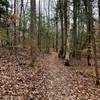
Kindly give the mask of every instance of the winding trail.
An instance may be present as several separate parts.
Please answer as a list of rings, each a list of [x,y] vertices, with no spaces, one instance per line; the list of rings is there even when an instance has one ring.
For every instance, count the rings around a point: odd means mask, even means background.
[[[100,95],[98,95],[100,92],[100,88],[96,93],[97,87],[96,89],[94,85],[93,87],[94,81],[90,78],[85,78],[79,74],[78,74],[76,70],[72,70],[63,65],[63,61],[62,60],[58,58],[57,53],[53,52],[51,52],[53,53],[49,55],[44,59],[45,65],[44,64],[45,68],[43,69],[45,69],[42,74],[42,80],[44,80],[43,84],[39,85],[42,86],[37,88],[40,89],[36,91],[38,91],[42,90],[42,97],[41,95],[39,99],[42,100],[100,100]],[[44,94],[43,92],[44,90]],[[40,92],[39,94],[41,94]]]
[[[63,65],[63,61],[62,60],[58,58],[57,53],[53,52],[52,53],[44,56],[44,59],[43,57],[39,58],[41,59],[40,62],[39,67],[36,66],[37,70],[38,71],[34,72],[34,69],[30,67],[25,66],[21,66],[16,63],[16,61],[9,62],[4,56],[4,58],[0,58],[0,100],[100,100],[100,87],[96,87],[92,78],[90,77],[85,77],[81,75],[78,71],[74,69]]]

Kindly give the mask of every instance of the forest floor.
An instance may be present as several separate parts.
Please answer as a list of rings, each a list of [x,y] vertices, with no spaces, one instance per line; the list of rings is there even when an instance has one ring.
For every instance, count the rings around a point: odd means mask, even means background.
[[[6,52],[4,57],[4,53],[0,52],[0,100],[100,100],[100,86],[95,86],[95,77],[90,76],[91,72],[90,70],[90,74],[87,74],[86,71],[90,68],[92,71],[92,67],[75,67],[71,67],[64,66],[63,60],[59,59],[57,55],[57,53],[53,52],[50,54],[45,54],[43,55],[39,58],[38,59],[36,64],[35,67],[30,67],[26,65],[28,64],[20,65],[16,61],[13,56],[7,56]]]

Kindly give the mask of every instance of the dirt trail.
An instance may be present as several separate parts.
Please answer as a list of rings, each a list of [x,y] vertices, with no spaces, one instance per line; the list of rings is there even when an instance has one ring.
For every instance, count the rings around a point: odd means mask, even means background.
[[[90,78],[85,78],[79,74],[78,74],[76,70],[71,70],[64,66],[61,60],[58,58],[57,53],[53,52],[52,53],[52,54],[46,57],[44,60],[46,64],[46,67],[43,74],[42,79],[43,79],[45,84],[41,84],[41,86],[38,91],[42,90],[45,91],[46,92],[41,95],[43,96],[40,96],[40,100],[100,100],[100,95],[97,94],[100,94],[100,87],[99,89],[95,88],[96,87],[92,85],[94,84],[92,79]],[[44,76],[46,77],[43,77]],[[43,89],[44,87],[44,90]]]
[[[24,67],[20,66],[14,62],[14,64],[11,62],[10,61],[8,64],[7,59],[5,63],[4,60],[0,59],[0,100],[100,100],[100,87],[95,87],[93,82],[94,82],[92,78],[88,77],[84,77],[77,72],[77,70],[74,70],[64,66],[62,60],[58,58],[57,53],[53,52],[50,54],[45,56],[43,60],[43,58],[40,59],[42,60],[40,64],[41,66],[35,74],[32,67]]]

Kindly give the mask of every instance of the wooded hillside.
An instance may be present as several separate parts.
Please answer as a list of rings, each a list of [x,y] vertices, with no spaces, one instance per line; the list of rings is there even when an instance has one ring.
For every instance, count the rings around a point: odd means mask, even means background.
[[[0,100],[58,100],[100,100],[100,0],[0,0]]]

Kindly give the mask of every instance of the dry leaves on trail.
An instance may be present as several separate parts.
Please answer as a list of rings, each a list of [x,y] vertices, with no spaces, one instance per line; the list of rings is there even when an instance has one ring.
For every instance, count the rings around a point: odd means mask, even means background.
[[[59,59],[58,60],[57,54],[53,52],[52,54],[46,55],[44,56],[44,60],[42,56],[39,58],[38,59],[38,64],[36,64],[35,68],[29,67],[25,65],[24,66],[20,66],[15,60],[11,61],[7,59],[5,58],[7,57],[1,57],[0,60],[0,100],[100,100],[100,89],[99,85],[97,88],[94,84],[94,79],[90,77],[85,77],[78,72],[80,70],[68,68],[63,65],[63,61]],[[36,66],[40,66],[38,67],[36,67]],[[34,71],[35,70],[37,71]]]

